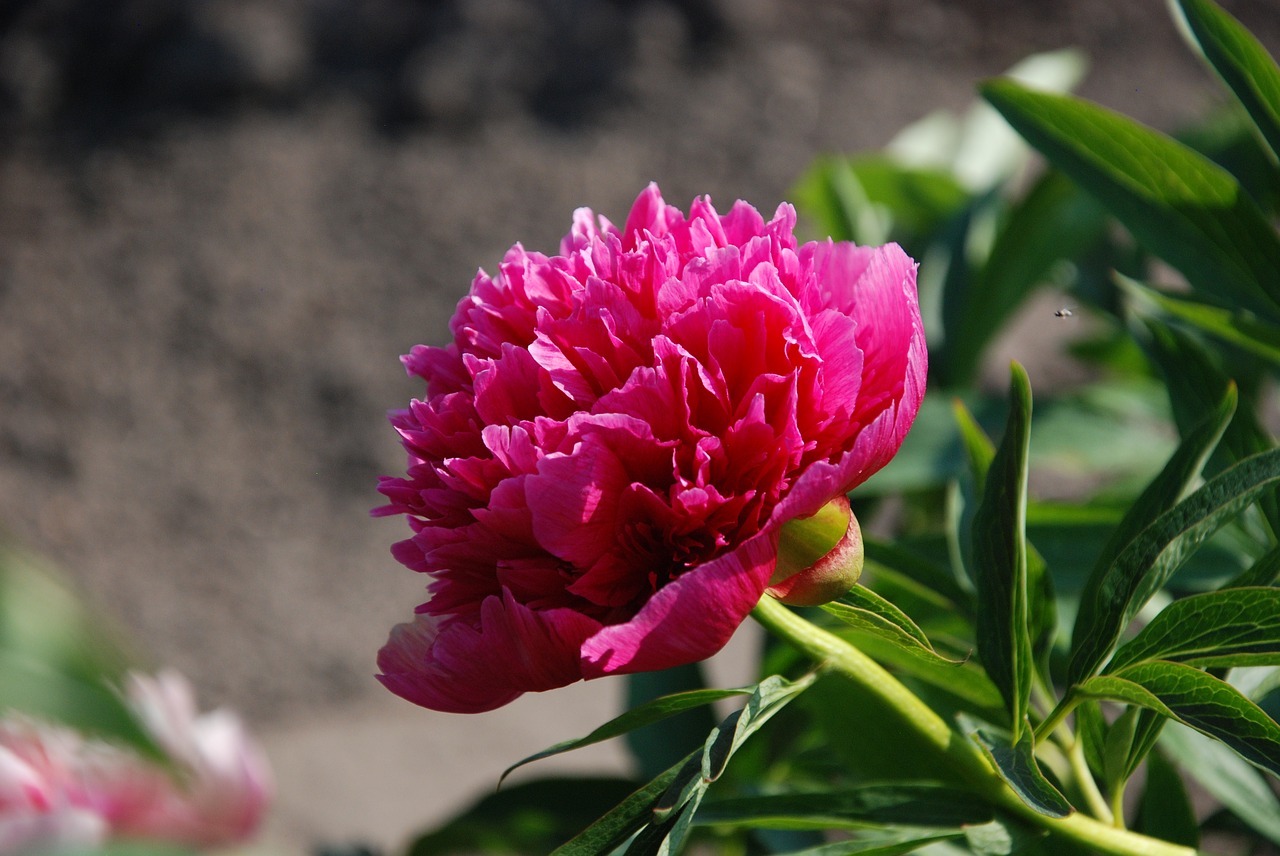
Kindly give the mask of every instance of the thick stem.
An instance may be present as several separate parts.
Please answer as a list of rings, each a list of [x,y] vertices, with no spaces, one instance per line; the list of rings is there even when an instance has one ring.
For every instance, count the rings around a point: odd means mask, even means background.
[[[1078,812],[1063,818],[1046,817],[1027,806],[1001,779],[977,747],[955,730],[924,702],[878,664],[844,640],[802,618],[766,595],[753,612],[753,616],[770,631],[856,684],[861,690],[882,700],[898,713],[902,728],[913,735],[917,743],[936,752],[939,760],[957,774],[985,799],[1035,825],[1101,853],[1116,856],[1195,856],[1195,850],[1116,828]]]

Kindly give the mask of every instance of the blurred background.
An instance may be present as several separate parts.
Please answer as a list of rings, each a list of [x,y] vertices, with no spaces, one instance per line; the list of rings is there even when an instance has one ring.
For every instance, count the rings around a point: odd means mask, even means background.
[[[464,718],[418,710],[384,692],[373,679],[375,650],[421,598],[423,581],[393,562],[387,547],[408,532],[401,520],[369,520],[377,474],[400,472],[403,459],[383,413],[420,393],[396,360],[414,344],[444,342],[448,317],[479,266],[491,271],[511,243],[553,252],[578,205],[622,221],[634,196],[651,179],[681,208],[705,192],[724,210],[739,196],[770,213],[816,155],[880,148],[903,126],[937,109],[965,109],[976,84],[1032,52],[1077,45],[1091,63],[1080,93],[1165,130],[1203,114],[1221,92],[1182,43],[1161,0],[1046,2],[959,0],[273,0],[8,0],[0,5],[0,526],[12,540],[49,558],[128,633],[149,661],[181,668],[198,686],[204,703],[237,707],[262,737],[276,765],[280,798],[264,847],[297,854],[323,843],[390,846],[492,787],[504,766],[553,742],[584,733],[616,712],[619,690],[607,681],[522,700],[496,713]],[[1280,10],[1274,0],[1224,2],[1273,52],[1280,43]],[[1055,357],[1032,335],[1002,345],[1036,371],[1051,372]],[[741,682],[749,633],[712,671],[722,683]],[[608,747],[564,763],[601,771],[625,762]]]

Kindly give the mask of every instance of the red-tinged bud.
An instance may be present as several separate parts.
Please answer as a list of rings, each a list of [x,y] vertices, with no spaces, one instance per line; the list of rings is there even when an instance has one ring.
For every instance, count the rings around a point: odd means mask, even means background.
[[[791,520],[782,527],[779,545],[778,561],[767,592],[784,603],[795,606],[816,606],[838,599],[852,588],[860,577],[864,561],[863,544],[859,525],[845,496],[838,496],[810,517]]]

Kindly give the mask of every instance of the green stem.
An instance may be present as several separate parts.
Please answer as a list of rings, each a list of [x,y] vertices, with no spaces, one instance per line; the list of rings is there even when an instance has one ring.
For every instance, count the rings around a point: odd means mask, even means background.
[[[1080,704],[1081,700],[1069,691],[1048,716],[1035,729],[1034,736],[1037,742],[1043,740],[1063,723],[1068,715]]]
[[[1074,780],[1091,813],[1096,817],[1108,823],[1113,821],[1112,811],[1099,789],[1086,760],[1082,741],[1077,739],[1072,743],[1069,753]]]
[[[1121,829],[1125,828],[1124,809],[1125,782],[1120,782],[1115,785],[1111,801],[1111,810],[1113,817],[1113,826]]]
[[[846,641],[802,618],[766,595],[753,611],[753,616],[767,629],[854,683],[864,692],[880,699],[899,714],[901,726],[924,746],[933,750],[941,762],[953,770],[979,794],[994,804],[1048,831],[1085,846],[1096,852],[1113,856],[1195,856],[1195,850],[1116,828],[1078,812],[1063,818],[1052,818],[1039,813],[1025,804],[1000,778],[980,750],[882,667]]]

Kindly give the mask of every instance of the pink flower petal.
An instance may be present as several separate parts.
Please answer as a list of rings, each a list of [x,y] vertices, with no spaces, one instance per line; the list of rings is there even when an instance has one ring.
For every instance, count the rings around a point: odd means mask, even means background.
[[[639,195],[621,230],[581,208],[554,258],[513,246],[493,277],[480,273],[449,324],[454,340],[443,348],[414,348],[404,365],[427,381],[426,397],[391,416],[410,460],[406,476],[380,480],[388,503],[375,514],[405,514],[415,534],[392,549],[401,563],[430,576],[430,598],[413,624],[399,626],[381,656],[384,683],[417,703],[448,710],[488,710],[523,692],[610,673],[662,668],[699,659],[718,651],[759,599],[773,570],[779,529],[859,485],[896,453],[919,408],[928,367],[912,262],[896,245],[874,248],[830,242],[796,245],[794,209],[783,203],[769,222],[743,201],[721,216],[707,197],[694,200],[688,219],[651,184]]]
[[[761,598],[776,561],[776,535],[762,532],[730,552],[681,576],[657,592],[631,621],[606,627],[588,638],[581,647],[583,676],[591,679],[605,675],[658,670],[705,659],[721,649]]]
[[[379,679],[390,691],[418,705],[446,712],[471,713],[499,708],[525,692],[550,689],[582,679],[579,663],[581,644],[599,628],[599,623],[570,609],[534,611],[516,602],[508,592],[501,597],[487,597],[481,606],[479,628],[462,622],[419,616],[412,623],[397,625],[378,657]]]

